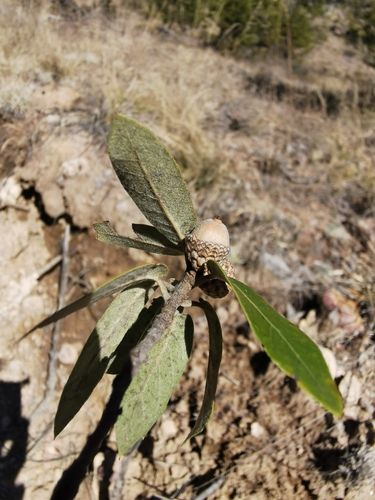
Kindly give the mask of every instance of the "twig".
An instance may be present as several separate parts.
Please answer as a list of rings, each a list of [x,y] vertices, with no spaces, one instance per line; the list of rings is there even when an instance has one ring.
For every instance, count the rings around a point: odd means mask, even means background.
[[[112,476],[111,480],[112,490],[109,496],[111,500],[123,500],[123,488],[124,490],[126,472],[130,463],[138,448],[140,443],[138,443],[133,449],[130,453],[125,456],[121,457],[120,462],[117,466]]]
[[[51,339],[51,343],[49,351],[49,357],[47,369],[46,384],[43,398],[32,413],[34,416],[40,413],[44,408],[46,403],[53,394],[56,386],[57,378],[57,349],[60,333],[60,323],[58,322],[53,325]],[[65,228],[62,246],[62,253],[61,268],[59,284],[59,292],[57,304],[57,308],[58,310],[63,307],[66,293],[68,276],[69,256],[70,230],[70,226],[68,223]],[[38,275],[41,276],[42,272]]]
[[[155,319],[149,331],[144,339],[133,351],[131,356],[133,368],[133,377],[141,364],[146,361],[149,351],[154,344],[154,343],[158,341],[163,333],[168,329],[172,322],[177,309],[187,298],[194,284],[196,273],[192,271],[186,271],[184,277],[176,287],[160,313]]]
[[[48,262],[38,273],[37,279],[39,280],[45,275],[52,270],[63,260],[63,256],[61,255],[62,254],[58,255]]]
[[[57,311],[64,307],[65,298],[67,287],[68,276],[69,258],[70,230],[70,226],[68,223],[65,227],[62,248],[62,258],[61,271],[59,285],[59,293]],[[53,327],[51,339],[50,354],[47,379],[46,398],[53,393],[56,385],[57,377],[57,373],[56,369],[57,363],[57,348],[60,335],[60,328],[61,322],[56,322]]]
[[[211,485],[210,485],[194,498],[194,500],[204,500],[214,493],[215,492],[222,486],[225,480],[225,477],[221,476],[214,480]]]

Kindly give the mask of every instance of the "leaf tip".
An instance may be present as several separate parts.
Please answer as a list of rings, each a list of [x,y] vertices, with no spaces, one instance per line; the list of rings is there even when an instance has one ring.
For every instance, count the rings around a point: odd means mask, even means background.
[[[53,433],[54,435],[54,439],[56,439],[62,431],[64,427],[64,426],[61,425],[55,417]]]

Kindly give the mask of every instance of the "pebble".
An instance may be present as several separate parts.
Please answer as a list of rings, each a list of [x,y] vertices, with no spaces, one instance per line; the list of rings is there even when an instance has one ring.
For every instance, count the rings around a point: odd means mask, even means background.
[[[17,181],[14,176],[1,180],[0,187],[0,206],[2,207],[8,205],[15,205],[19,196],[20,196],[22,189],[21,185]]]
[[[360,409],[358,405],[361,395],[362,389],[362,385],[360,381],[352,372],[348,372],[344,377],[340,383],[339,388],[345,402],[344,414],[346,418],[351,418],[355,420],[358,418]]]
[[[59,125],[61,121],[61,116],[58,114],[50,114],[45,117],[45,121],[48,125],[55,126]]]
[[[174,480],[179,479],[187,475],[189,472],[188,468],[186,466],[179,464],[175,464],[171,466],[171,476],[173,479]]]
[[[329,349],[322,346],[318,346],[325,360],[332,378],[334,378],[337,376],[338,370],[336,359],[332,351]]]
[[[62,168],[63,174],[67,177],[73,177],[88,170],[89,166],[88,161],[86,158],[82,157],[77,157],[79,158],[74,158],[63,162],[62,164]]]
[[[277,277],[283,279],[289,277],[292,273],[291,269],[286,262],[280,255],[276,255],[265,252],[260,256],[260,261],[264,268],[270,271]]]
[[[58,359],[62,364],[71,365],[75,363],[78,357],[78,351],[77,346],[67,343],[62,344],[62,345],[58,354]]]
[[[162,436],[163,440],[168,440],[176,436],[176,435],[178,431],[177,427],[174,421],[170,418],[165,418],[162,422],[160,426],[160,432]]]
[[[266,435],[266,431],[263,426],[262,426],[257,422],[253,422],[251,425],[251,435],[256,438],[260,438]]]

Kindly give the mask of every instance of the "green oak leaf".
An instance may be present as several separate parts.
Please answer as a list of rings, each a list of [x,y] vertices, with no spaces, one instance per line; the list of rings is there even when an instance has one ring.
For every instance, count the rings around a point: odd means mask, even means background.
[[[63,390],[55,418],[54,430],[56,435],[60,433],[75,415],[86,401],[104,374],[118,347],[134,325],[137,325],[137,320],[144,307],[147,297],[148,286],[129,288],[118,295],[109,306],[99,320],[84,346],[78,359]],[[134,333],[140,337],[144,332],[140,328],[136,328]],[[133,344],[136,342],[133,337]]]
[[[152,304],[147,308],[145,307],[140,313],[136,322],[130,330],[135,330],[135,332],[129,331],[118,346],[106,370],[107,373],[116,375],[120,373],[125,366],[129,353],[138,343],[142,341],[157,314],[159,314],[164,303],[164,300],[161,296],[152,301]],[[138,335],[140,331],[142,335]]]
[[[103,222],[93,224],[96,238],[100,241],[114,246],[135,248],[151,253],[173,255],[179,255],[182,253],[177,247],[173,247],[172,244],[165,246],[157,242],[146,241],[119,235],[107,220]]]
[[[132,224],[132,228],[138,238],[147,243],[161,245],[165,247],[170,248],[177,251],[181,254],[184,254],[184,243],[182,242],[177,246],[171,242],[153,226],[144,224]]]
[[[171,326],[151,348],[146,361],[140,366],[125,394],[121,404],[121,413],[115,425],[119,454],[126,454],[140,440],[144,438],[147,433],[165,410],[169,400],[176,386],[182,375],[188,361],[191,352],[193,332],[193,324],[190,317],[177,312]]]
[[[177,244],[196,226],[197,218],[188,189],[182,178],[178,165],[165,147],[150,130],[139,123],[119,113],[112,122],[108,139],[108,152],[114,169],[122,185],[151,224],[171,242]]]
[[[37,329],[47,326],[83,308],[92,304],[101,299],[109,296],[134,284],[150,281],[157,281],[166,276],[168,269],[164,264],[152,264],[138,267],[125,272],[102,285],[92,292],[74,301],[41,321],[25,334],[20,340],[21,340]]]
[[[213,411],[221,361],[222,353],[222,332],[219,319],[213,307],[207,302],[201,299],[199,303],[192,303],[202,308],[206,316],[209,332],[209,354],[207,376],[204,395],[201,409],[194,426],[185,441],[197,435],[203,431]]]
[[[338,416],[342,415],[343,407],[343,401],[336,385],[330,374],[328,367],[318,346],[304,333],[298,327],[276,312],[269,304],[247,285],[233,278],[229,278],[217,263],[212,261],[208,264],[212,272],[220,278],[227,282],[234,293],[255,335],[262,345],[270,358],[279,368],[289,376],[295,377],[300,387],[312,396],[327,410]]]

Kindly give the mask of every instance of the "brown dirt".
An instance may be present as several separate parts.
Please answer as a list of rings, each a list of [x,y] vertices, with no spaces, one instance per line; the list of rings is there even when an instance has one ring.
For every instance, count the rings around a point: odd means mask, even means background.
[[[154,260],[151,256],[134,250],[122,251],[96,242],[90,229],[92,222],[109,219],[122,234],[130,234],[130,223],[144,220],[115,177],[105,153],[105,132],[111,112],[121,110],[145,122],[166,141],[183,164],[200,217],[220,216],[230,229],[233,261],[240,279],[248,282],[326,349],[347,404],[343,419],[333,420],[272,365],[255,341],[232,296],[215,303],[224,329],[225,347],[215,412],[204,434],[182,445],[199,410],[207,359],[207,331],[202,317],[195,313],[195,349],[189,367],[164,416],[148,435],[127,468],[123,498],[235,498],[370,499],[375,489],[374,414],[374,266],[375,237],[374,110],[349,101],[351,89],[374,78],[374,71],[346,55],[341,39],[328,39],[304,60],[305,71],[290,77],[280,65],[235,61],[199,47],[176,34],[161,31],[156,21],[147,22],[131,13],[110,22],[94,11],[85,14],[81,26],[55,14],[49,18],[45,8],[13,12],[9,1],[1,9],[4,43],[4,84],[0,94],[0,218],[3,236],[0,246],[1,330],[0,397],[1,417],[0,498],[49,498],[54,485],[81,448],[97,422],[109,392],[110,378],[104,379],[85,406],[58,439],[53,441],[51,424],[62,389],[83,344],[106,304],[99,304],[62,322],[58,348],[57,383],[51,396],[40,406],[46,390],[50,329],[36,332],[17,344],[16,339],[57,306],[59,267],[41,275],[45,266],[59,253],[65,225],[69,224],[72,230],[67,302],[129,267]],[[83,482],[78,499],[98,498],[101,478],[116,450],[112,435]],[[165,258],[173,275],[181,275],[183,259]],[[332,114],[324,103],[330,91],[340,101]],[[35,27],[29,20],[45,27],[38,41],[29,36]]]

